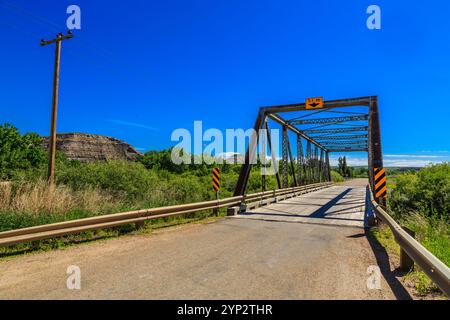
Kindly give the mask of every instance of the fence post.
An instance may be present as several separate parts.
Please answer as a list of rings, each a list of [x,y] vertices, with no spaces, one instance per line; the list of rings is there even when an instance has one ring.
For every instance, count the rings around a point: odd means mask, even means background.
[[[414,262],[401,247],[400,249],[400,269],[407,272],[412,271],[414,268]],[[414,238],[415,236],[415,232],[410,229],[406,227],[402,226],[402,229],[406,231],[408,234]]]
[[[140,222],[135,222],[135,226],[136,230],[140,230],[144,227],[145,223],[144,221],[138,221]]]

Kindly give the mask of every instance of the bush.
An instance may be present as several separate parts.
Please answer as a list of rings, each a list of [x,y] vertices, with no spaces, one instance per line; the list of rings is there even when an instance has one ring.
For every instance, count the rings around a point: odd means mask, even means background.
[[[56,171],[56,180],[58,184],[64,184],[74,190],[82,190],[89,187],[97,188],[108,191],[114,195],[119,196],[124,196],[130,200],[138,200],[157,186],[158,186],[159,178],[155,171],[146,169],[143,164],[123,161],[111,161],[109,162],[98,162],[82,164],[61,164]]]
[[[449,163],[435,164],[417,171],[411,171],[399,173],[391,178],[390,189],[388,200],[388,204],[390,212],[399,223],[409,228],[415,232],[417,240],[440,260],[448,266],[450,266],[450,226],[449,222],[450,188],[450,168]],[[437,291],[437,287],[429,280],[423,272],[417,270],[407,276],[408,280],[413,282],[416,289],[419,294],[424,295]],[[376,235],[379,240],[383,243],[383,238]],[[393,237],[389,231],[390,236]]]
[[[337,171],[331,170],[331,178],[332,182],[343,182],[344,180],[344,179]]]
[[[450,204],[450,163],[443,163],[434,165],[424,168],[418,172],[408,172],[395,176],[393,180],[393,187],[389,196],[389,204],[390,208],[394,214],[402,214],[412,212],[419,212],[429,217],[433,216],[442,217],[448,220]]]
[[[35,133],[20,134],[17,128],[9,124],[0,125],[0,179],[11,179],[16,177],[20,171],[37,168],[46,162],[46,154],[42,146],[42,138]]]

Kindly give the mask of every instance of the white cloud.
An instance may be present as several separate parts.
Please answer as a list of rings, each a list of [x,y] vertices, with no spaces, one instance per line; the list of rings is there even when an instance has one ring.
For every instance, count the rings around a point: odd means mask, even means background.
[[[446,161],[450,161],[449,157],[444,156],[430,155],[426,155],[390,154],[383,155],[384,159],[384,167],[424,167],[433,164],[440,163]],[[348,165],[353,166],[367,166],[368,161],[366,157],[354,157],[350,155],[346,155]],[[330,162],[332,166],[337,166],[338,162],[338,156],[330,156]]]
[[[446,156],[440,155],[419,155],[405,154],[407,155],[401,154],[384,154],[383,156],[386,158],[431,158],[443,158]]]
[[[427,166],[431,164],[441,163],[442,161],[429,160],[413,159],[399,159],[397,160],[384,160],[384,166],[387,167],[423,167]]]

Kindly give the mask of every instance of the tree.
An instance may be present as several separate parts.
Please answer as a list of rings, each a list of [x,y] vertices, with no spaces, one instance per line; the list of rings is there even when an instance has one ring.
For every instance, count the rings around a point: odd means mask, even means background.
[[[346,156],[342,157],[339,157],[338,160],[338,170],[339,174],[343,177],[352,177],[353,175],[353,168],[348,166],[347,163]]]
[[[42,146],[42,139],[37,133],[27,133],[23,135],[18,131],[18,129],[10,124],[0,125],[0,179],[10,179],[13,175],[15,170],[37,168],[46,162],[46,153]]]

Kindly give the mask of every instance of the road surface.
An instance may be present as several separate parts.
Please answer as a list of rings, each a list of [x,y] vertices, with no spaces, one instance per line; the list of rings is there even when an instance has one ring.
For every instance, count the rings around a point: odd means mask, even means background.
[[[33,254],[0,261],[0,299],[392,299],[409,297],[397,279],[391,276],[388,258],[384,251],[366,236],[364,217],[365,181],[355,180],[350,182],[288,200],[235,217],[231,217],[206,224],[193,224],[158,231],[152,234],[128,236],[42,253]],[[81,273],[81,290],[69,290],[66,285],[67,277],[66,271],[69,265],[79,266]],[[369,289],[367,284],[369,266],[381,266],[381,289]]]

